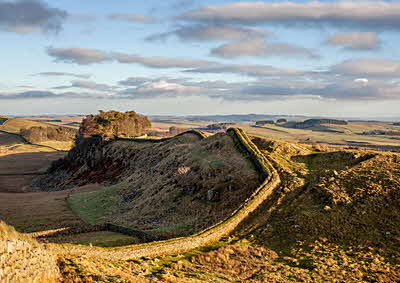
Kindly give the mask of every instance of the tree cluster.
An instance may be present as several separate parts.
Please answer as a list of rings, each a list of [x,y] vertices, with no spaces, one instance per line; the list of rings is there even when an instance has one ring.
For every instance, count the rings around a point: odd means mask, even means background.
[[[32,128],[21,129],[20,133],[22,137],[26,140],[31,143],[38,143],[52,140],[53,141],[72,141],[75,139],[77,132],[75,129],[63,127],[30,127]]]
[[[83,120],[79,129],[79,135],[86,137],[97,135],[108,138],[119,137],[136,137],[144,135],[151,128],[151,123],[148,118],[133,111],[126,112],[124,113],[112,110],[107,112],[100,110],[98,115],[89,115]]]

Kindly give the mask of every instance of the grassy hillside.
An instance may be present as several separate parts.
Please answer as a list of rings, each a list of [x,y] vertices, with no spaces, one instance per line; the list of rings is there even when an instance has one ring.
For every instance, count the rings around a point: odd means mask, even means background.
[[[54,127],[56,126],[52,125],[46,123],[19,118],[12,118],[7,121],[2,125],[0,126],[0,130],[6,131],[7,132],[19,134],[21,129],[33,127]]]
[[[55,141],[51,140],[47,141],[37,142],[33,143],[37,146],[32,146],[27,143],[25,138],[20,135],[22,129],[28,129],[34,127],[49,128],[47,127],[57,128],[57,126],[42,122],[19,118],[11,118],[0,116],[0,152],[9,150],[11,146],[18,147],[11,150],[15,150],[18,148],[19,151],[27,152],[32,151],[42,151],[65,150],[69,150],[73,145],[73,141]]]
[[[255,136],[248,136],[266,158],[279,172],[281,182],[264,203],[228,237],[205,247],[160,257],[143,257],[136,260],[123,261],[113,256],[114,253],[123,252],[124,248],[105,249],[95,248],[81,249],[74,244],[109,246],[136,243],[134,238],[102,231],[65,236],[52,240],[60,245],[50,245],[58,255],[58,265],[64,282],[315,282],[399,282],[400,236],[400,154],[374,151],[346,150],[311,144],[303,144]],[[70,190],[24,194],[1,194],[0,214],[11,215],[10,222],[27,231],[34,231],[65,227],[84,220],[94,223],[111,221],[123,225],[135,225],[155,234],[168,237],[188,234],[217,221],[214,217],[227,216],[237,204],[241,204],[252,189],[251,181],[256,187],[259,181],[252,165],[238,151],[230,137],[224,134],[218,134],[203,140],[193,135],[185,135],[165,141],[124,141],[102,142],[95,139],[72,151],[64,162],[57,162],[48,176],[43,179],[43,188],[74,188]],[[86,191],[77,186],[92,182],[102,183],[105,187]],[[65,251],[74,249],[93,252],[71,254]],[[75,215],[70,211],[65,200],[67,196]],[[97,257],[96,254],[108,253],[110,257]]]
[[[22,144],[25,142],[21,137],[17,135],[9,134],[10,133],[0,131],[0,145],[5,146],[16,144]]]
[[[68,182],[79,184],[99,182],[115,184],[100,191],[72,196],[69,201],[71,208],[84,219],[92,223],[108,222],[145,231],[156,236],[169,238],[176,236],[189,235],[222,220],[245,200],[258,185],[257,173],[249,162],[237,150],[231,137],[225,134],[218,134],[203,140],[191,134],[187,134],[162,142],[149,142],[117,141],[98,147],[104,156],[99,156],[89,145],[85,146],[90,155],[78,154],[82,162],[65,164],[42,179],[37,185],[42,188],[44,183],[50,189],[55,187],[68,186]],[[49,183],[56,176],[58,183]]]
[[[281,185],[261,207],[229,238],[204,248],[185,253],[155,258],[144,258],[134,262],[124,262],[114,261],[113,269],[100,260],[87,261],[84,257],[68,258],[72,261],[64,264],[63,268],[72,266],[81,273],[103,282],[110,280],[110,276],[117,275],[123,281],[135,280],[147,282],[158,280],[162,282],[357,282],[398,282],[400,278],[398,266],[400,255],[399,243],[400,203],[400,156],[396,154],[364,151],[344,151],[285,142],[257,137],[252,137],[253,141],[272,162],[279,171],[282,181]],[[68,278],[80,277],[79,273],[69,272]]]

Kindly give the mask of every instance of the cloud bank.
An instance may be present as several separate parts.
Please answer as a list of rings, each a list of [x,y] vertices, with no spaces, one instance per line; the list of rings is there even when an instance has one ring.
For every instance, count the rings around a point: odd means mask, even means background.
[[[295,26],[304,25],[308,26],[327,25],[364,28],[369,27],[380,29],[398,29],[400,26],[400,3],[395,2],[373,1],[347,1],[331,2],[314,1],[305,3],[287,2],[278,3],[255,2],[238,2],[220,5],[212,5],[199,8],[184,14],[181,18],[190,21],[251,24],[262,23],[268,23],[283,24],[289,26]]]
[[[172,58],[157,56],[142,56],[134,55],[118,52],[107,52],[94,49],[81,48],[77,47],[63,48],[57,48],[49,47],[47,50],[47,54],[52,57],[53,57],[56,62],[71,63],[82,65],[87,65],[97,63],[101,63],[109,61],[116,61],[120,63],[127,63],[125,64],[134,63],[152,68],[193,68],[202,66],[215,64],[214,62],[203,60],[199,60],[183,58]]]
[[[231,58],[243,56],[285,56],[302,57],[311,58],[315,59],[319,57],[314,51],[309,49],[286,43],[281,43],[277,42],[269,43],[262,38],[249,38],[224,44],[218,47],[211,50],[211,55],[219,57],[224,57]]]
[[[329,39],[328,39],[327,43],[331,45],[344,47],[345,49],[356,50],[375,50],[379,48],[380,44],[380,40],[375,32],[352,32],[348,33],[338,33]]]
[[[52,8],[42,1],[28,0],[6,1],[0,0],[0,28],[5,31],[18,33],[19,34],[28,34],[38,32],[46,33],[49,32],[57,33],[62,29],[62,25],[68,14],[65,10],[54,8]]]

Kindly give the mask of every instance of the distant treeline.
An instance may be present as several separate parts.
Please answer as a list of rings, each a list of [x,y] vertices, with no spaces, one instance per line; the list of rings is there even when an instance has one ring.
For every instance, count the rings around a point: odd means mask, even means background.
[[[25,129],[21,129],[20,133],[22,137],[26,140],[31,143],[38,143],[46,141],[74,141],[77,133],[77,130],[69,128],[61,127],[32,127]]]
[[[306,128],[316,126],[323,124],[343,125],[347,125],[348,123],[348,122],[343,120],[329,119],[309,119],[302,122],[298,122],[293,125],[293,128]]]
[[[226,131],[226,130],[234,125],[233,123],[214,123],[216,124],[211,124],[206,126],[205,130],[215,131],[222,130]]]
[[[396,136],[400,136],[400,131],[383,130],[371,130],[373,131],[368,131],[361,133],[364,135],[387,135]]]
[[[33,121],[48,123],[62,123],[62,120],[56,119],[46,119],[48,120],[44,119],[45,120],[41,119],[33,119]]]

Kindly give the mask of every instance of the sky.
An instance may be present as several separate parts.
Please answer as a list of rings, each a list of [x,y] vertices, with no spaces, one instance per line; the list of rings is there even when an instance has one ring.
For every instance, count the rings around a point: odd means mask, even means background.
[[[114,1],[40,0],[0,0],[0,40],[1,44],[0,115],[87,114],[103,110],[134,111],[148,115],[192,115],[253,113],[342,117],[400,117],[400,1],[284,1],[178,0],[165,1],[153,0],[141,1],[119,0]]]

